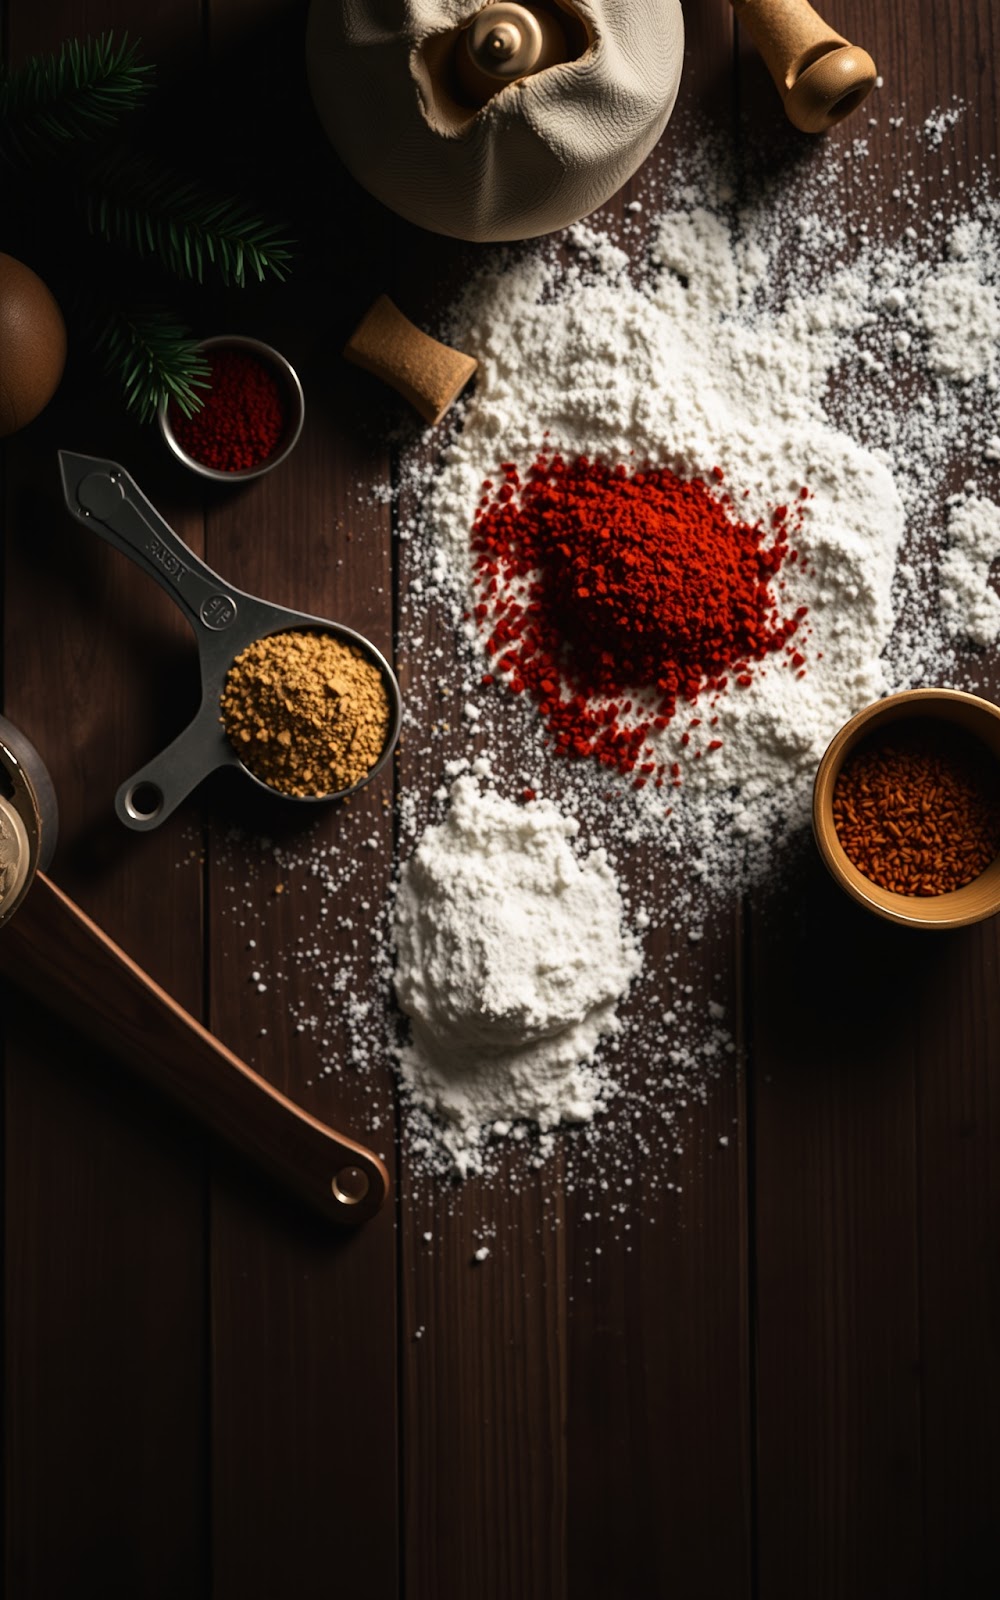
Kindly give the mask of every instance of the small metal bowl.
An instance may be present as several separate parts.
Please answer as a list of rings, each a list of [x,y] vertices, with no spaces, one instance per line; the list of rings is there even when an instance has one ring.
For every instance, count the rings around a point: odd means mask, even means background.
[[[180,443],[171,424],[169,399],[161,402],[157,414],[161,434],[174,456],[192,472],[209,480],[228,483],[243,482],[263,476],[285,461],[297,443],[303,427],[305,410],[303,388],[296,372],[286,357],[269,345],[257,339],[240,335],[220,335],[201,341],[197,349],[208,356],[214,351],[234,351],[253,356],[272,373],[282,392],[286,414],[285,428],[274,451],[257,465],[237,470],[221,470],[210,466],[190,455]]]
[[[828,746],[817,768],[813,789],[812,826],[817,847],[835,882],[858,902],[885,920],[914,928],[951,929],[982,921],[1000,912],[1000,855],[977,877],[961,888],[925,898],[889,891],[866,877],[843,850],[834,821],[833,804],[835,785],[846,760],[863,739],[904,721],[942,724],[974,736],[994,756],[1000,769],[1000,706],[967,692],[943,688],[926,688],[893,694],[862,709],[842,727]]]

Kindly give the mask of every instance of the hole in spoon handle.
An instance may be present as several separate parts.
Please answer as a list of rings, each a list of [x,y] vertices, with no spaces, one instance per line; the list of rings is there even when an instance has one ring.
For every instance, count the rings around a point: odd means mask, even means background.
[[[158,760],[124,782],[116,793],[115,808],[119,820],[134,831],[150,831],[160,826],[193,789],[204,774],[200,773],[188,784],[181,789],[171,775],[168,787],[162,786],[157,777]]]
[[[119,821],[134,831],[150,831],[160,826],[211,771],[234,760],[233,754],[220,723],[216,705],[205,703],[195,718],[172,743],[121,784],[116,795],[115,808]]]

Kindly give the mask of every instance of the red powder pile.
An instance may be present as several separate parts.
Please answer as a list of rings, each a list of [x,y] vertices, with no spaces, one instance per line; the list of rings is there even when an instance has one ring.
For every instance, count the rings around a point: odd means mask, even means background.
[[[803,606],[782,617],[772,587],[783,561],[798,559],[789,546],[789,528],[798,514],[785,505],[774,509],[770,528],[740,521],[715,468],[712,489],[701,479],[685,481],[663,467],[633,473],[582,456],[571,462],[543,455],[531,466],[523,482],[515,464],[503,464],[504,483],[498,488],[488,479],[474,520],[473,547],[479,601],[474,616],[490,628],[488,651],[513,692],[530,694],[562,754],[596,759],[624,773],[661,784],[664,775],[653,760],[641,760],[650,732],[666,728],[682,702],[752,682],[752,664],[784,649],[789,667],[802,672],[805,658],[789,641],[807,612]],[[720,740],[708,738],[705,754],[720,747]]]
[[[285,430],[286,410],[280,386],[272,371],[253,355],[237,350],[209,351],[210,383],[200,410],[186,418],[172,402],[168,410],[170,426],[180,446],[199,463],[219,471],[234,472],[256,467],[273,455]]]

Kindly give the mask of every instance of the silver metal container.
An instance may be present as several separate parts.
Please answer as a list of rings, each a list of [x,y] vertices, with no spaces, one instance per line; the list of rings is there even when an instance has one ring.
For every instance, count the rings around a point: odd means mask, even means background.
[[[215,351],[232,351],[253,356],[273,375],[282,393],[286,414],[285,429],[275,449],[266,459],[254,466],[236,470],[221,470],[206,464],[188,453],[179,441],[171,422],[169,400],[161,402],[157,413],[160,431],[171,452],[184,466],[197,475],[216,482],[239,483],[258,478],[272,471],[288,458],[298,441],[303,427],[305,411],[304,392],[296,371],[288,360],[273,347],[257,339],[240,335],[220,335],[202,341],[197,348],[206,356]]]

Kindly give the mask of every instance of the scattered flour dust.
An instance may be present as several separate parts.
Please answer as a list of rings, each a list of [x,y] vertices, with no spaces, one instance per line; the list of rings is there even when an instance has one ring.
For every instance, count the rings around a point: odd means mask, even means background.
[[[482,1129],[506,1135],[514,1124],[534,1123],[543,1134],[564,1122],[588,1122],[607,1095],[602,1074],[591,1064],[600,1039],[617,1029],[616,1005],[642,962],[634,941],[623,925],[623,906],[615,876],[601,847],[580,860],[571,847],[580,825],[544,800],[515,805],[468,773],[454,780],[446,820],[427,830],[402,870],[395,906],[396,993],[412,1025],[412,1041],[401,1049],[402,1074],[418,1102],[442,1118],[442,1139],[462,1176],[480,1165]]]
[[[947,523],[947,543],[941,560],[939,602],[943,624],[952,635],[967,638],[974,644],[987,648],[1000,634],[1000,596],[988,585],[992,564],[1000,555],[1000,506],[987,499],[969,496],[959,500],[951,507]]]
[[[706,476],[717,467],[746,520],[764,520],[808,488],[795,540],[801,560],[783,565],[779,587],[783,611],[807,611],[795,643],[807,660],[798,674],[781,658],[754,665],[753,682],[704,699],[691,712],[713,717],[713,751],[702,749],[682,714],[650,738],[643,758],[682,773],[668,828],[662,791],[623,784],[639,828],[683,839],[705,878],[726,883],[772,871],[775,837],[802,825],[816,764],[837,727],[859,707],[925,674],[931,639],[911,659],[896,627],[907,576],[900,562],[907,531],[914,538],[949,437],[940,424],[963,409],[947,389],[966,388],[970,413],[985,396],[994,420],[1000,316],[997,284],[998,216],[945,223],[939,262],[920,261],[914,243],[861,244],[842,265],[830,260],[830,240],[815,207],[793,232],[777,224],[767,197],[741,205],[707,162],[700,188],[688,182],[683,204],[662,210],[650,228],[646,268],[637,272],[626,252],[586,223],[567,232],[568,259],[545,249],[500,260],[473,279],[452,317],[448,337],[480,361],[476,387],[425,495],[422,537],[432,580],[451,602],[480,662],[501,682],[514,675],[487,646],[499,600],[479,623],[469,618],[474,589],[469,531],[483,483],[506,460],[527,468],[541,449],[602,458],[631,468],[663,464],[682,477]],[[872,415],[838,420],[829,392],[839,375],[869,397]],[[899,399],[921,365],[925,384],[908,422]],[[632,721],[647,720],[656,708],[635,692]],[[782,257],[794,245],[796,273],[782,288]],[[988,564],[975,566],[981,596],[988,594]],[[954,606],[938,642],[953,631]],[[984,597],[975,614],[993,609]]]
[[[653,893],[629,908],[638,929],[666,928],[683,948],[739,893],[778,873],[807,833],[813,775],[829,739],[856,709],[898,688],[941,681],[983,690],[983,651],[1000,636],[1000,601],[990,585],[990,566],[1000,550],[1000,510],[995,503],[1000,418],[1000,210],[986,174],[976,190],[947,182],[948,136],[963,114],[955,106],[917,133],[886,212],[848,194],[866,176],[885,190],[871,136],[819,154],[803,171],[753,185],[710,140],[679,180],[650,163],[647,196],[631,208],[619,234],[593,218],[533,247],[498,250],[478,268],[439,332],[479,361],[475,385],[459,403],[439,454],[415,449],[404,475],[418,508],[399,528],[409,547],[414,611],[437,597],[457,630],[466,733],[552,799],[622,851],[652,842],[677,875],[669,900]],[[705,477],[718,467],[742,518],[769,522],[777,506],[796,501],[798,560],[781,568],[781,610],[806,609],[796,643],[806,662],[798,674],[781,658],[755,664],[750,683],[711,696],[713,750],[701,749],[683,714],[650,738],[645,758],[681,771],[680,788],[665,792],[585,763],[561,761],[488,640],[496,607],[479,621],[470,532],[483,487],[508,461],[524,472],[542,451]],[[607,1088],[594,1108],[619,1137],[647,1138],[650,1110],[695,1098],[731,1058],[733,1042],[711,994],[685,995],[674,950],[634,982],[625,1011],[654,1070],[643,1091],[616,1102],[615,1039],[580,1052],[579,1072],[603,1075]],[[436,1137],[467,1170],[524,1117],[549,1130],[553,1108],[527,1057],[507,1077],[442,1050],[430,1069],[410,942],[403,951],[402,1009],[418,1018],[398,1056],[415,1105],[431,1113],[413,1138],[428,1156]],[[433,666],[425,699],[410,708],[411,735],[434,753]],[[402,797],[403,853],[413,848],[426,809],[415,796]],[[949,197],[924,207],[920,183],[940,184]],[[465,1005],[476,981],[453,972]],[[633,718],[646,721],[651,708],[635,693]],[[425,982],[446,990],[449,976],[441,966]],[[658,1011],[655,982],[673,998]]]
[[[859,136],[836,132],[791,165],[748,150],[739,168],[713,138],[672,168],[669,140],[645,165],[623,222],[598,215],[554,238],[478,254],[465,291],[435,332],[478,359],[477,377],[438,430],[403,429],[395,522],[405,572],[398,641],[411,672],[403,717],[409,783],[397,796],[398,868],[388,905],[368,913],[346,906],[336,863],[284,852],[284,878],[329,886],[330,921],[352,917],[366,933],[327,997],[320,967],[315,1012],[300,1019],[319,1049],[346,1030],[350,1049],[335,1071],[398,1060],[402,1080],[404,1181],[411,1191],[421,1173],[516,1171],[511,1139],[538,1165],[559,1145],[565,1174],[632,1170],[641,1151],[646,1186],[674,1187],[672,1162],[721,1073],[733,1073],[736,1023],[718,999],[733,988],[706,955],[686,966],[687,951],[722,951],[734,903],[786,869],[807,837],[812,777],[827,742],[852,712],[889,691],[938,682],[997,696],[993,650],[1000,635],[1000,604],[990,577],[1000,546],[1000,178],[992,165],[965,179],[957,165],[964,107],[952,105],[913,131],[885,95]],[[542,449],[702,477],[718,466],[745,519],[766,518],[805,487],[796,563],[782,566],[782,611],[804,605],[802,677],[769,660],[714,698],[721,748],[698,759],[678,717],[657,735],[656,760],[679,763],[682,785],[668,794],[554,752],[526,696],[511,693],[476,620],[469,528],[484,484],[506,461],[528,468]],[[581,926],[558,901],[539,906],[540,885],[560,861],[573,894],[597,897]],[[545,962],[547,939],[568,983],[561,994]],[[352,836],[348,818],[339,848],[347,875]]]

